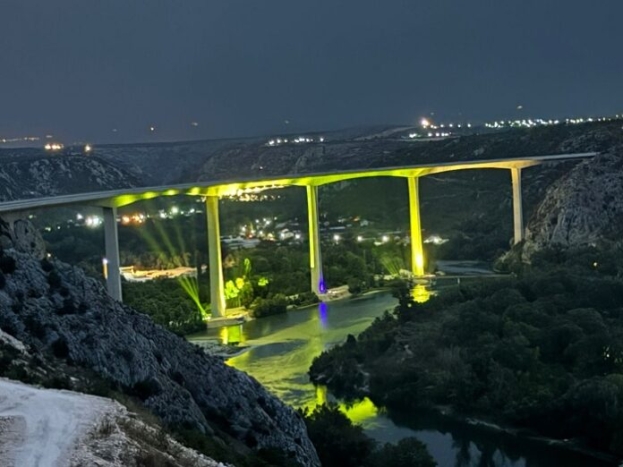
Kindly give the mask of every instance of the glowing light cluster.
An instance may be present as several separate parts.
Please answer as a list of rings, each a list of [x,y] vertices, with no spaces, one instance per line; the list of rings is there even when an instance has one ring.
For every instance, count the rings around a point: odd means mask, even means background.
[[[103,221],[102,217],[96,216],[89,216],[85,218],[85,225],[88,227],[92,228],[96,228],[102,225]]]
[[[8,138],[4,137],[0,138],[0,144],[8,144],[22,142],[33,142],[38,141],[41,139],[39,137],[33,136],[26,136],[24,137],[10,137]]]
[[[453,122],[449,123],[445,123],[435,124],[430,120],[426,118],[422,118],[420,122],[421,128],[429,130],[434,130],[446,128],[451,128],[449,129],[456,128],[460,129],[463,128],[470,128],[472,127],[471,123],[455,123]]]
[[[291,143],[289,144],[315,143],[320,142],[318,143],[323,143],[326,139],[322,136],[316,138],[305,136],[300,136],[293,139],[283,138],[277,138],[271,139],[265,144],[268,146],[276,146]]]
[[[62,150],[64,147],[64,145],[60,143],[47,143],[44,147],[45,150],[51,152],[56,152]]]
[[[447,239],[443,238],[438,235],[431,235],[424,240],[423,243],[428,244],[441,245],[449,241],[449,239]]]
[[[596,122],[609,122],[623,118],[623,115],[616,114],[614,117],[583,117],[559,119],[541,119],[543,118],[527,119],[502,120],[484,123],[484,127],[492,129],[515,128],[527,128],[543,126],[548,126],[564,124],[572,125]]]
[[[132,224],[139,225],[144,223],[146,219],[146,215],[142,213],[137,213],[135,214],[129,215],[125,215],[121,216],[120,221],[121,225],[127,225]]]

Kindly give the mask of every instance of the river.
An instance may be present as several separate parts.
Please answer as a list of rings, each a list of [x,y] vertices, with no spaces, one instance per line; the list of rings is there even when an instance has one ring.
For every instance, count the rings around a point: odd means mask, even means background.
[[[377,293],[358,298],[291,311],[286,314],[259,319],[237,326],[215,330],[192,336],[189,340],[199,344],[203,341],[218,339],[222,342],[250,346],[250,350],[228,360],[228,364],[253,376],[280,399],[294,407],[311,406],[331,398],[323,388],[316,388],[310,383],[307,372],[314,357],[333,345],[344,341],[348,334],[357,335],[386,310],[393,309],[397,301],[388,293]],[[394,442],[405,437],[414,436],[424,442],[440,467],[502,466],[525,467],[549,467],[554,466],[577,467],[611,467],[616,464],[603,462],[561,449],[449,420],[445,417],[426,415],[406,417],[378,410],[368,399],[349,407],[343,407],[353,421],[361,424],[369,435],[381,442]]]

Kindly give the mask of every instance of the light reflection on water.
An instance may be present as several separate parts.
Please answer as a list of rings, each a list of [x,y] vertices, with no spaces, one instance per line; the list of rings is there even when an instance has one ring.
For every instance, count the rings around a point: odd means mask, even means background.
[[[307,373],[314,357],[334,345],[343,342],[348,334],[358,335],[377,317],[396,306],[396,300],[388,292],[289,312],[284,315],[273,316],[218,330],[212,330],[188,339],[194,342],[217,339],[224,343],[250,346],[250,350],[228,360],[228,364],[253,376],[271,392],[293,407],[312,407],[333,398],[323,387],[316,388],[310,382]],[[351,405],[340,403],[341,409],[355,422],[361,424],[369,435],[381,442],[395,442],[405,437],[415,436],[425,443],[440,467],[504,466],[521,467],[540,467],[561,466],[576,467],[593,466],[608,467],[612,465],[538,444],[530,443],[500,434],[485,431],[436,416],[425,415],[407,418],[392,414],[391,418],[367,399]],[[424,291],[417,289],[418,298],[424,298]]]

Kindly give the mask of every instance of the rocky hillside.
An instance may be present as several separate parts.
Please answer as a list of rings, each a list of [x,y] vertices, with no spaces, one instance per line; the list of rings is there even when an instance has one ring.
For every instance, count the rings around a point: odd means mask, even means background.
[[[529,222],[524,252],[528,257],[535,251],[547,245],[558,245],[566,247],[584,246],[597,243],[602,240],[620,240],[620,233],[623,226],[623,146],[619,146],[592,160],[581,163],[551,186]]]
[[[109,298],[100,282],[86,276],[82,270],[60,262],[45,259],[41,239],[30,224],[25,221],[17,221],[14,226],[0,220],[0,243],[2,250],[0,261],[0,328],[22,342],[36,353],[50,355],[70,366],[88,369],[123,392],[141,400],[143,404],[169,426],[198,430],[222,444],[231,439],[256,450],[273,449],[284,451],[301,465],[309,466],[318,465],[318,460],[301,418],[290,408],[271,395],[254,379],[225,365],[221,360],[154,324],[149,318]]]
[[[563,125],[473,134],[437,141],[411,141],[403,139],[413,128],[387,127],[373,127],[323,133],[324,142],[267,146],[267,138],[257,138],[153,144],[111,145],[96,147],[96,155],[134,174],[148,184],[187,182],[255,176],[318,172],[340,169],[395,166],[402,164],[409,164],[550,154],[567,152],[606,151],[615,144],[623,142],[620,120],[576,125]],[[320,134],[308,134],[318,140]]]
[[[93,191],[107,190],[142,185],[140,179],[100,158],[80,156],[52,156],[41,154],[37,151],[28,150],[23,154],[12,155],[14,153],[0,152],[0,201]]]

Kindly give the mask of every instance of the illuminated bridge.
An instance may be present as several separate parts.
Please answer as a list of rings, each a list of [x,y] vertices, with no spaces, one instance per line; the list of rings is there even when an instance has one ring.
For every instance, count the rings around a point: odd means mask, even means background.
[[[190,184],[143,188],[135,188],[12,201],[0,203],[0,212],[11,223],[28,210],[83,205],[99,206],[103,209],[106,255],[108,262],[107,286],[110,295],[117,300],[122,300],[116,209],[136,202],[164,196],[185,195],[205,197],[207,216],[211,303],[212,317],[223,317],[226,309],[221,254],[219,216],[219,197],[261,192],[265,190],[294,186],[306,187],[308,208],[311,288],[321,298],[326,292],[323,276],[317,208],[319,186],[347,180],[371,177],[399,177],[407,180],[408,185],[410,213],[411,271],[416,276],[424,276],[424,261],[420,220],[419,177],[451,171],[474,169],[505,169],[510,171],[512,184],[513,199],[514,243],[523,241],[523,217],[521,183],[521,169],[545,163],[595,157],[598,153],[579,153],[490,160],[480,160],[395,167],[285,176],[272,178],[207,181]]]

